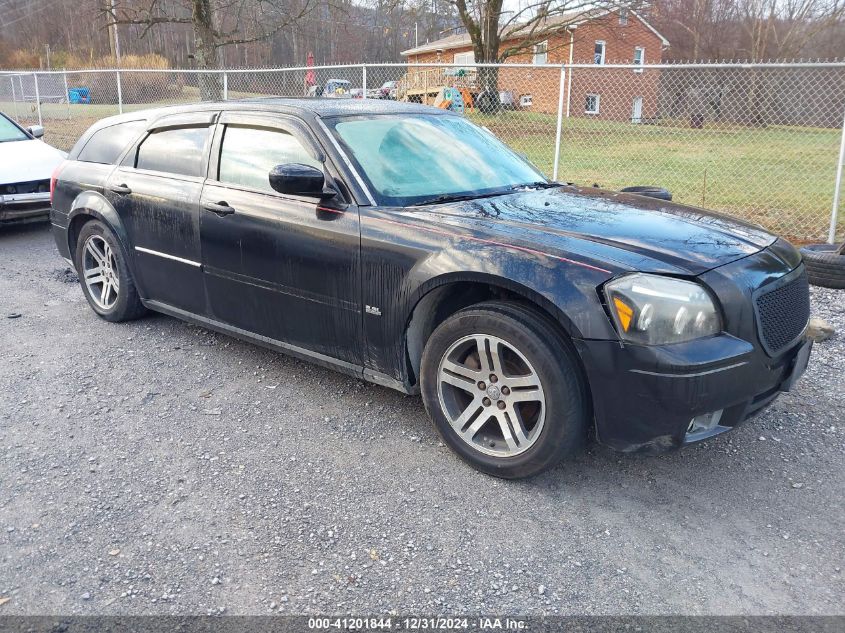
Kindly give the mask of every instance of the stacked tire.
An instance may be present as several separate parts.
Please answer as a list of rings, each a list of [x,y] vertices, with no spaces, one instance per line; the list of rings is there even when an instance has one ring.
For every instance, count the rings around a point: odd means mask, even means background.
[[[835,244],[811,244],[800,249],[802,254],[810,283],[817,286],[838,289],[845,289],[845,253],[843,253],[843,247]]]

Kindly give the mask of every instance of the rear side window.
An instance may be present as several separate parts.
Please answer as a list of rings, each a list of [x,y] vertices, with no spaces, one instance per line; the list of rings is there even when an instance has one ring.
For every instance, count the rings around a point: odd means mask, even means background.
[[[219,181],[272,192],[269,182],[269,173],[273,167],[281,164],[296,163],[309,165],[321,168],[321,164],[311,156],[309,152],[297,138],[286,132],[279,130],[227,126],[224,134],[220,158]]]
[[[170,129],[152,133],[142,142],[138,150],[136,168],[169,173],[179,175],[199,177],[203,175],[202,171],[205,145],[210,132],[210,127],[190,127],[186,128]]]
[[[115,163],[129,143],[133,141],[142,131],[146,125],[146,121],[140,120],[113,125],[100,129],[91,136],[76,158],[77,161],[110,164]]]

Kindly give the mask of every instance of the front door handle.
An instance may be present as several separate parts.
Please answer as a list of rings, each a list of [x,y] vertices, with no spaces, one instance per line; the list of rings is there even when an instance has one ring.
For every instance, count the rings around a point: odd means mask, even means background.
[[[204,209],[208,211],[212,212],[220,216],[226,216],[235,213],[235,209],[227,204],[225,201],[222,201],[218,203],[208,203],[204,204]]]
[[[109,187],[110,191],[120,195],[127,195],[132,193],[132,190],[125,184],[118,185]]]

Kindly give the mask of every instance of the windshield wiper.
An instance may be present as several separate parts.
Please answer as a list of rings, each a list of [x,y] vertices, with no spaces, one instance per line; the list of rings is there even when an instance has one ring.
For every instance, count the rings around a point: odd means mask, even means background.
[[[515,191],[534,188],[539,189],[544,189],[562,186],[561,183],[549,181],[534,181],[536,182],[524,183],[510,186],[505,189],[486,193],[470,194],[442,194],[438,196],[415,203],[410,206],[420,206],[450,202],[472,200],[509,194]]]
[[[512,186],[510,190],[528,189],[532,188],[543,189],[557,187],[562,186],[561,183],[556,182],[552,181],[534,181],[536,182],[524,183]]]
[[[482,194],[444,194],[428,199],[416,203],[410,206],[422,206],[441,203],[472,200],[508,194],[512,192],[512,189],[508,188],[508,189]]]

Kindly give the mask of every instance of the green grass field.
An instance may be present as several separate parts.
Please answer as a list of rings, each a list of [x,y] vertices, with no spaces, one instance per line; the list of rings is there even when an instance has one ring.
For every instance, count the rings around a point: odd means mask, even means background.
[[[711,208],[749,219],[798,242],[826,238],[832,202],[840,129],[777,126],[762,128],[711,126],[696,130],[682,125],[647,125],[574,117],[563,121],[558,179],[584,185],[596,183],[609,189],[642,184],[663,186],[672,192],[676,201]],[[475,112],[468,115],[471,120],[485,126],[551,176],[553,169],[556,116],[537,113],[514,112],[486,115]],[[68,150],[85,130],[98,119],[117,113],[117,105],[73,105],[44,103],[41,116],[46,130],[45,140],[62,149]],[[38,122],[34,104],[0,103],[0,110],[29,124]],[[197,101],[196,88],[185,87],[180,98],[166,103]],[[124,111],[144,109],[163,102],[124,106]],[[845,230],[845,212],[840,212],[840,234]],[[231,98],[251,96],[232,93]]]
[[[826,238],[832,204],[836,166],[841,131],[837,129],[779,126],[764,128],[728,127],[707,127],[703,129],[666,125],[643,125],[577,117],[563,121],[558,179],[584,185],[598,184],[613,189],[634,185],[657,185],[672,190],[675,201],[715,209],[754,221],[796,241],[810,241]],[[474,114],[469,117],[487,127],[551,176],[553,166],[556,117],[549,115],[511,112],[493,116]],[[839,233],[845,231],[845,219],[840,209]]]

